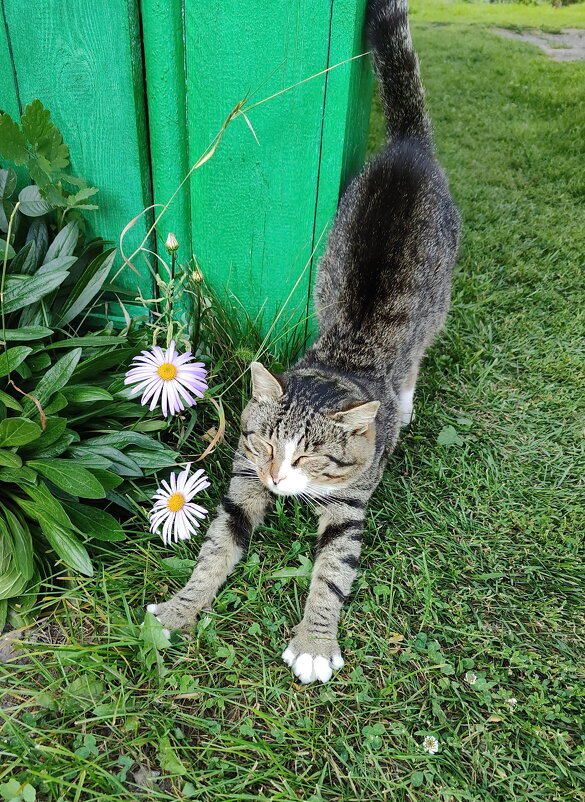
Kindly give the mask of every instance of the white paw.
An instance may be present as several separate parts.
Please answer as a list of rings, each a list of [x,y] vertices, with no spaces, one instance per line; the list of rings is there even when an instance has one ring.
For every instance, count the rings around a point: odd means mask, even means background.
[[[148,613],[150,613],[154,615],[160,623],[162,623],[161,618],[156,615],[158,608],[157,604],[152,603],[148,604],[146,609]],[[162,633],[165,637],[170,638],[171,633],[169,629],[163,627]]]
[[[331,658],[320,655],[313,656],[307,652],[296,656],[291,649],[287,648],[282,655],[282,659],[291,668],[302,684],[307,684],[317,680],[324,683],[329,681],[333,675],[333,670],[337,670],[343,667],[344,661],[341,655],[336,655]]]

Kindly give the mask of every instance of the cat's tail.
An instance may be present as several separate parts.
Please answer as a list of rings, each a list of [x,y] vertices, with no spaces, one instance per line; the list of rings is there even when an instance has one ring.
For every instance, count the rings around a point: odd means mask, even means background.
[[[367,19],[367,34],[373,53],[373,62],[378,81],[390,139],[412,138],[432,147],[432,130],[430,120],[425,109],[424,94],[417,57],[412,42],[408,20],[408,0],[368,0]]]

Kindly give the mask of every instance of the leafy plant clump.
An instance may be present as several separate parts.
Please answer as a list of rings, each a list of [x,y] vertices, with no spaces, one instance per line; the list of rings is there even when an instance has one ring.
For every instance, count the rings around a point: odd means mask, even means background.
[[[103,291],[116,253],[100,239],[86,240],[77,210],[97,208],[82,202],[97,191],[78,179],[59,172],[68,165],[68,149],[40,103],[35,101],[27,107],[20,127],[6,114],[0,115],[0,156],[26,168],[33,182],[16,194],[18,179],[13,169],[0,169],[0,228],[7,236],[0,241],[1,292],[0,367],[0,631],[10,610],[21,619],[33,605],[42,576],[50,570],[55,556],[68,567],[90,576],[93,568],[87,546],[91,541],[120,540],[125,536],[116,518],[102,508],[106,502],[136,513],[135,499],[145,495],[133,485],[133,480],[176,463],[176,453],[149,433],[165,426],[163,422],[143,420],[146,412],[135,402],[129,402],[129,391],[124,386],[124,368],[139,347],[145,345],[145,333],[129,331],[117,335],[110,326],[100,332],[78,336],[80,326]],[[80,189],[72,194],[63,189],[65,183]]]

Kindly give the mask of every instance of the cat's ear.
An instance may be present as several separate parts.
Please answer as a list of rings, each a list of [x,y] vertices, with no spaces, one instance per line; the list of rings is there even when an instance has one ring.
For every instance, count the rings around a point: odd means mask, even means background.
[[[371,401],[356,405],[344,410],[330,414],[329,417],[336,422],[345,426],[358,434],[363,434],[374,421],[380,405],[380,401]]]
[[[253,396],[256,399],[269,399],[278,400],[284,393],[283,387],[280,381],[259,362],[252,362],[250,366],[251,372]]]

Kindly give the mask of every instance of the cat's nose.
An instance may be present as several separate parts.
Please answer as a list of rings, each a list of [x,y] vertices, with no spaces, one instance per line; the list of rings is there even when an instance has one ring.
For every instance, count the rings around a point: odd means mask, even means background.
[[[282,482],[283,477],[271,473],[271,477],[274,484],[277,485],[281,480]]]

